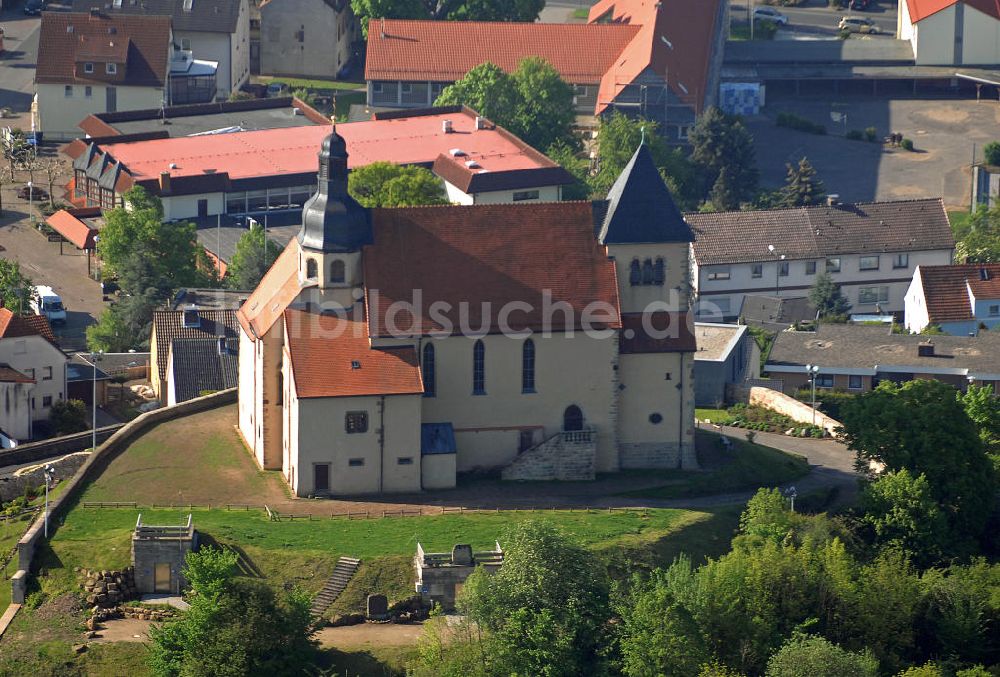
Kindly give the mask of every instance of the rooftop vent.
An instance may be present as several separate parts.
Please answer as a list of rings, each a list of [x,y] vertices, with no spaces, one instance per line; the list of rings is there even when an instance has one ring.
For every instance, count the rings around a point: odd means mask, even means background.
[[[207,168],[203,169],[203,174],[212,174],[216,173],[217,170],[213,168]]]
[[[351,367],[353,370],[360,369],[361,367],[361,362],[357,360],[352,360],[351,363]]]
[[[447,120],[442,120],[442,132],[448,134],[453,132],[453,124],[452,120],[445,119]]]
[[[192,305],[187,307],[183,311],[182,323],[184,328],[196,328],[200,327],[200,319],[197,307]]]
[[[482,130],[486,129],[486,120],[481,116],[476,116],[475,121],[475,130]]]
[[[74,27],[72,24],[68,24],[66,28],[66,32],[71,34],[72,33],[74,32]]]
[[[917,344],[917,353],[919,357],[935,357],[934,345],[932,341],[927,341],[925,342],[921,342]]]
[[[465,162],[465,166],[470,169],[477,169],[481,167],[477,161],[473,160],[469,160]]]
[[[991,279],[991,275],[990,270],[985,267],[980,267],[979,272],[979,277],[981,281],[988,281]]]
[[[222,336],[217,337],[218,355],[222,356],[230,354],[230,352],[226,342],[226,337]]]
[[[840,204],[839,194],[829,194],[826,201],[827,206],[836,206]]]
[[[301,109],[292,107],[292,115],[295,116],[300,116],[304,114],[304,113]]]
[[[174,170],[172,169],[177,169],[177,164],[175,163],[170,163],[169,165],[169,169]]]
[[[466,156],[467,152],[459,148],[453,148],[449,150],[449,154],[454,157],[459,157]]]

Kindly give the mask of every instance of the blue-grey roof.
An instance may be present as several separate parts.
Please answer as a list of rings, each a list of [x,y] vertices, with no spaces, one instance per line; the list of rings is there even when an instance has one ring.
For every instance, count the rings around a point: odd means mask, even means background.
[[[173,371],[169,376],[172,380],[177,403],[192,399],[208,391],[218,391],[236,387],[238,380],[238,338],[220,338],[174,339],[170,345],[173,361]],[[223,350],[220,350],[220,339],[223,341]]]
[[[422,423],[421,428],[421,455],[446,454],[458,453],[452,423]]]
[[[75,382],[82,381],[89,382],[95,379],[95,369],[92,365],[76,363],[71,361],[67,365],[67,382]],[[98,368],[96,371],[96,380],[107,380],[111,378],[108,374]]]
[[[598,235],[599,241],[604,244],[691,242],[695,237],[675,203],[654,162],[648,147],[643,143],[638,148],[609,191],[607,198],[607,210]]]

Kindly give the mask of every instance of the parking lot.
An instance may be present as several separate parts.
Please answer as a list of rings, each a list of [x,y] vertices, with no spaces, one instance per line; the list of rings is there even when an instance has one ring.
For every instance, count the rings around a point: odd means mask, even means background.
[[[878,0],[872,3],[867,10],[863,11],[830,8],[826,0],[806,0],[798,7],[785,7],[777,6],[773,8],[788,18],[788,24],[780,27],[774,39],[837,39],[839,19],[847,16],[869,18],[879,29],[878,39],[892,39],[896,31],[897,3],[891,0]],[[749,3],[738,0],[732,0],[730,8],[730,15],[733,22],[747,22],[748,4],[761,7],[763,3]]]
[[[884,100],[870,97],[813,99],[799,97],[769,101],[763,115],[747,120],[748,127],[754,136],[762,186],[780,186],[785,178],[785,164],[796,162],[804,156],[810,159],[829,192],[839,194],[844,201],[860,201],[942,196],[949,207],[968,209],[971,189],[970,163],[974,149],[981,161],[983,144],[996,139],[1000,116],[1000,104],[995,100],[914,99]],[[900,132],[915,142],[914,153],[862,141],[844,140],[845,129],[863,130],[875,126],[879,139],[893,132]],[[826,126],[828,135],[820,136],[777,127],[774,122],[778,112],[794,112]],[[846,123],[833,121],[830,113],[846,114]]]

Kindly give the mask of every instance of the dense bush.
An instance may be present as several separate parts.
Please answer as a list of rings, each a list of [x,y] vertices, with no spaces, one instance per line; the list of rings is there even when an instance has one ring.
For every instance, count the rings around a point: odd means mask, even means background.
[[[914,151],[914,145],[912,140],[908,138],[903,138],[900,144],[903,149],[909,151]]]
[[[832,418],[836,420],[841,420],[841,408],[843,403],[853,401],[858,395],[840,390],[817,389],[816,393],[817,410],[818,409]],[[811,404],[812,398],[812,392],[811,388],[807,387],[799,390],[795,394],[795,398],[804,403]]]
[[[57,400],[51,407],[50,420],[58,435],[65,435],[84,431],[89,428],[87,421],[87,408],[83,401],[75,399],[69,400]]]
[[[822,428],[798,422],[787,416],[758,406],[749,406],[745,404],[736,404],[728,410],[730,417],[721,424],[754,431],[783,433],[791,429],[794,436],[803,437],[822,437],[824,433]]]
[[[876,142],[878,138],[877,135],[877,131],[875,127],[867,127],[864,132],[865,138],[868,142]]]
[[[845,133],[845,138],[849,140],[855,140],[860,141],[865,139],[864,134],[861,130],[853,129]]]
[[[986,144],[983,149],[985,162],[990,165],[996,166],[1000,166],[1000,142],[993,141]]]
[[[812,122],[811,120],[793,113],[782,112],[777,115],[776,124],[780,127],[784,127],[812,134],[825,135],[827,131],[824,125]]]

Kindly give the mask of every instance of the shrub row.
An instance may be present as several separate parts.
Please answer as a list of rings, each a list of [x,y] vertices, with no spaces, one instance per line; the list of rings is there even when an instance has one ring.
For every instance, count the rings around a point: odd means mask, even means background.
[[[780,127],[784,127],[808,133],[820,135],[825,135],[827,131],[824,125],[812,122],[811,120],[793,113],[782,112],[777,115],[776,124]]]

